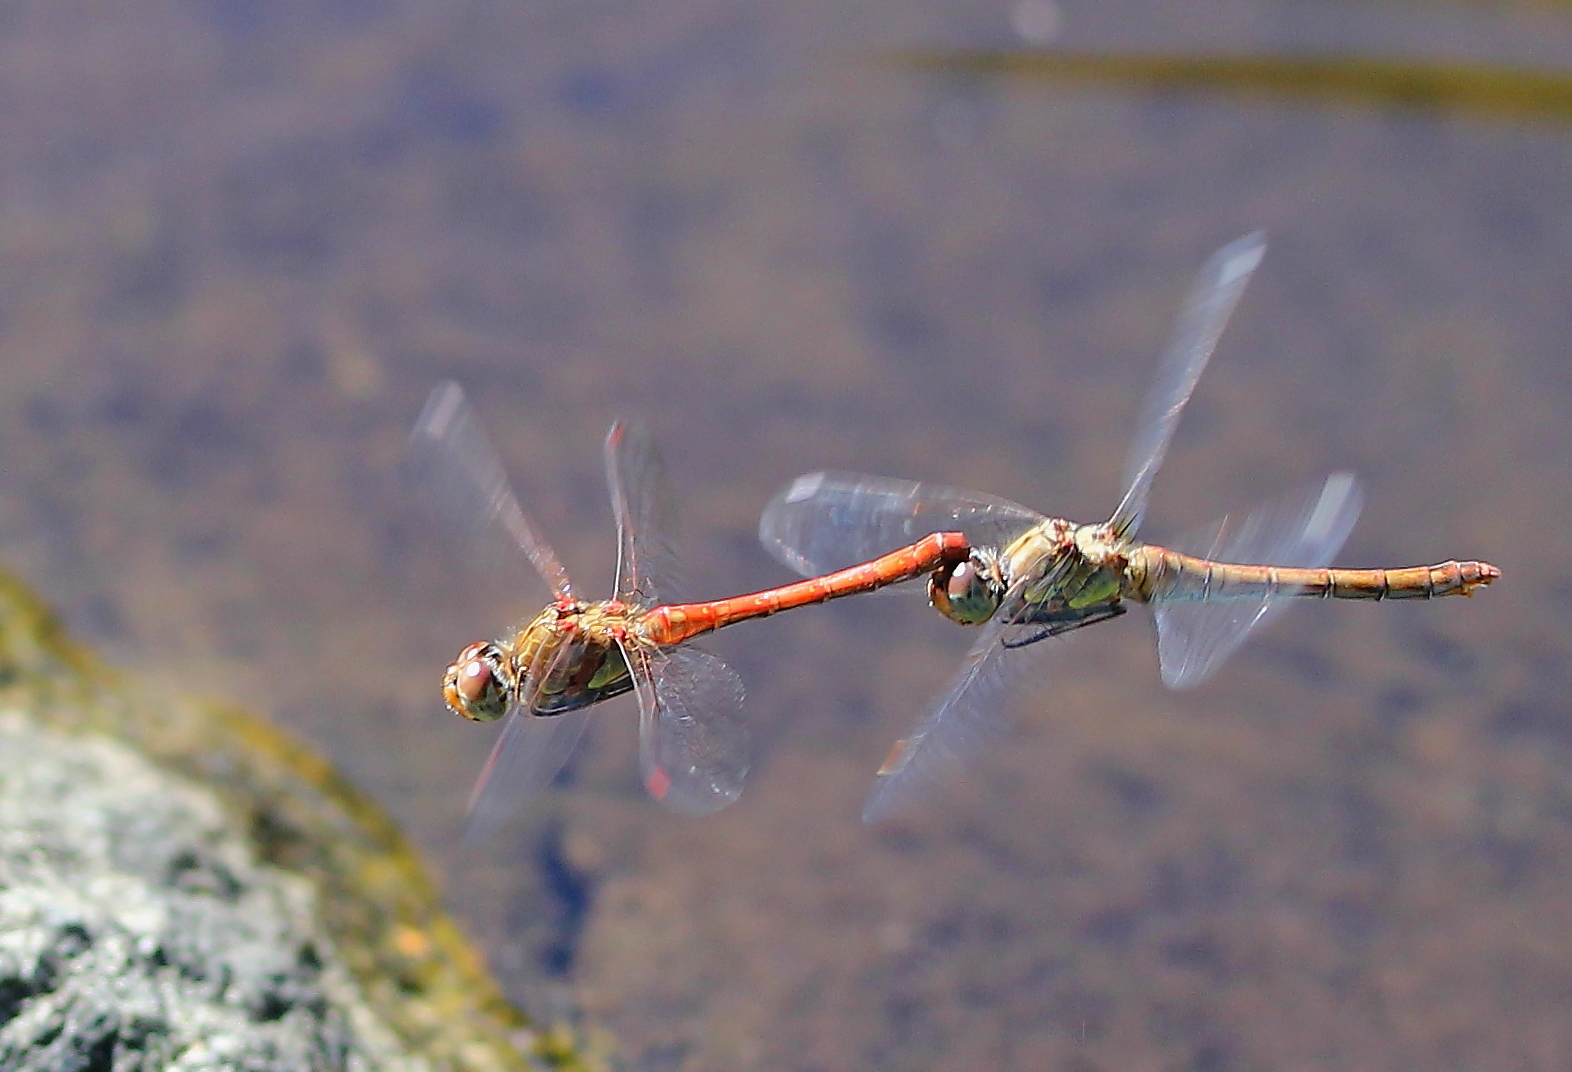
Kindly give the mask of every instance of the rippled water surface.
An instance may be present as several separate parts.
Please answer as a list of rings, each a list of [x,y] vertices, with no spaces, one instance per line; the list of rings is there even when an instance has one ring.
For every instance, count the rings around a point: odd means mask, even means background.
[[[902,50],[1018,49],[1047,34],[1092,55],[1319,53],[1572,68],[1572,10],[1553,6],[1263,0],[971,3],[954,0],[668,0],[639,4],[481,0],[150,0],[122,10],[59,0],[11,5],[0,25],[0,545],[91,641],[177,686],[240,698],[315,742],[405,823],[517,999],[608,1033],[634,1069],[1552,1069],[1572,1063],[1572,703],[1568,697],[1572,468],[1572,128],[1558,114],[1475,114],[1356,95],[1207,92],[900,62]],[[1197,692],[1165,693],[1142,612],[1070,639],[1050,679],[1018,698],[1014,736],[927,810],[873,829],[856,821],[872,770],[952,669],[970,638],[909,599],[862,600],[737,627],[712,643],[744,676],[761,759],[740,804],[704,821],[667,816],[638,787],[631,701],[608,705],[560,791],[477,851],[459,847],[463,800],[491,736],[442,712],[437,680],[453,653],[540,606],[538,582],[468,576],[402,493],[396,470],[408,426],[436,379],[462,380],[504,452],[522,499],[586,592],[609,595],[615,548],[598,447],[612,417],[645,417],[665,449],[684,509],[690,596],[722,596],[787,579],[753,542],[758,509],[782,482],[809,468],[853,468],[980,487],[1082,521],[1107,515],[1147,376],[1192,272],[1214,247],[1261,226],[1273,240],[1159,476],[1148,533],[1156,540],[1338,467],[1360,472],[1370,497],[1342,563],[1404,565],[1477,555],[1506,575],[1479,598],[1427,606],[1308,606],[1284,617]]]

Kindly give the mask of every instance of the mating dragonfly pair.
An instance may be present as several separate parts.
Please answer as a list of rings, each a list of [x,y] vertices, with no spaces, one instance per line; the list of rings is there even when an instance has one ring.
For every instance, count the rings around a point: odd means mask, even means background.
[[[616,423],[605,442],[605,465],[620,540],[614,600],[588,601],[576,597],[562,564],[520,509],[494,451],[457,384],[435,389],[410,438],[411,473],[438,515],[462,523],[473,554],[486,545],[523,553],[555,597],[531,622],[495,641],[469,645],[447,670],[443,693],[450,709],[477,722],[508,718],[471,797],[471,829],[483,833],[548,785],[566,761],[585,725],[587,706],[630,691],[638,696],[643,783],[655,799],[679,812],[703,815],[738,798],[749,764],[740,679],[724,662],[687,642],[730,624],[928,576],[929,601],[943,616],[981,631],[949,688],[880,768],[863,814],[870,823],[897,812],[930,791],[1003,727],[1007,693],[1051,637],[1123,614],[1131,601],[1154,608],[1162,678],[1173,689],[1196,685],[1292,597],[1380,600],[1468,595],[1500,574],[1480,560],[1387,570],[1326,568],[1353,528],[1362,501],[1356,479],[1342,472],[1169,549],[1134,538],[1178,419],[1265,247],[1256,233],[1218,250],[1202,269],[1161,362],[1127,460],[1124,496],[1108,522],[1078,525],[985,493],[857,474],[822,472],[799,477],[767,504],[758,531],[767,551],[810,579],[755,594],[695,604],[663,604],[676,564],[669,538],[670,503],[660,459],[642,428]]]

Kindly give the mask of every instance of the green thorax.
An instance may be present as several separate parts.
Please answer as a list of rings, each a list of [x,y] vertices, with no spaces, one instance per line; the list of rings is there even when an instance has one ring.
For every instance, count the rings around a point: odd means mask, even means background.
[[[1054,618],[1061,614],[1079,618],[1091,609],[1118,604],[1125,585],[1126,558],[1122,541],[1113,536],[1106,525],[1080,525],[1061,519],[1047,519],[1010,543],[1001,557],[1001,569],[1006,587],[1012,587],[1024,578],[1028,578],[1021,598],[1023,605],[1040,609],[1032,618],[1037,620],[1044,611]]]

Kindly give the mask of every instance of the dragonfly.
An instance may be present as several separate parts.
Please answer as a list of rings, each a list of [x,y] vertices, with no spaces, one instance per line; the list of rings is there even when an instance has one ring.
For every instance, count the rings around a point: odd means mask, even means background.
[[[1087,525],[1048,516],[998,496],[956,488],[845,472],[818,472],[796,478],[769,502],[760,520],[760,540],[773,557],[802,573],[819,573],[934,529],[961,530],[973,544],[968,559],[933,572],[928,587],[931,606],[955,622],[982,627],[961,668],[915,729],[896,743],[875,779],[862,818],[871,823],[911,807],[1002,731],[1007,692],[1025,673],[1041,641],[1120,616],[1131,602],[1153,607],[1162,679],[1172,689],[1192,687],[1207,678],[1244,640],[1284,608],[1291,597],[1374,600],[1468,595],[1501,575],[1497,567],[1478,560],[1397,569],[1327,569],[1351,531],[1362,506],[1356,477],[1342,471],[1165,548],[1136,540],[1151,487],[1188,400],[1266,246],[1259,232],[1222,247],[1200,270],[1161,360],[1126,461],[1123,496],[1109,521]]]
[[[417,492],[485,577],[534,573],[550,588],[551,600],[541,612],[495,640],[467,645],[445,673],[442,693],[450,710],[474,722],[506,721],[470,798],[470,835],[483,836],[548,785],[564,766],[585,727],[586,708],[628,692],[636,694],[640,715],[640,759],[644,784],[652,798],[680,813],[698,815],[716,811],[738,798],[749,764],[741,680],[724,661],[687,641],[728,625],[909,580],[968,558],[970,546],[959,532],[931,533],[899,550],[824,576],[747,595],[701,603],[663,603],[679,573],[671,536],[674,519],[666,471],[647,431],[638,424],[614,423],[604,443],[604,461],[618,533],[615,599],[595,601],[578,598],[562,562],[519,506],[497,454],[459,384],[447,382],[435,387],[410,434],[407,471]]]

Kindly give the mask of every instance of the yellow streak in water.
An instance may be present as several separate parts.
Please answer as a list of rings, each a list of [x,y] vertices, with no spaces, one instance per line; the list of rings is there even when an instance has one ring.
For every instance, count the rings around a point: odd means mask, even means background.
[[[1026,49],[953,51],[913,50],[883,54],[882,62],[928,71],[995,75],[1072,83],[1099,82],[1159,91],[1196,91],[1331,104],[1350,103],[1366,108],[1398,107],[1432,111],[1471,113],[1503,118],[1564,121],[1572,118],[1572,75],[1556,71],[1455,63],[1347,56],[1279,55],[1274,56],[1106,54]]]

